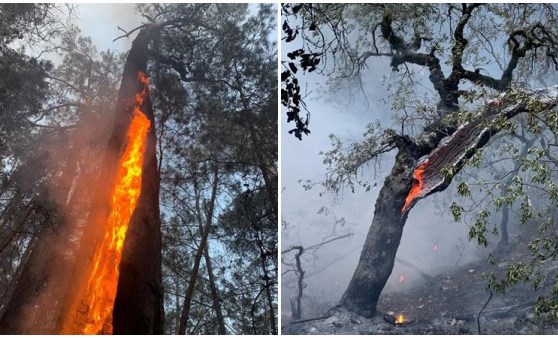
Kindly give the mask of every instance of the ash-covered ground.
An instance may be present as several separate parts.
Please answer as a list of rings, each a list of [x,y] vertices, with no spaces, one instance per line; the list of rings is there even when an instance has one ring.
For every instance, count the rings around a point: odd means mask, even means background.
[[[552,287],[552,277],[558,270],[558,265],[555,261],[544,264],[543,273],[549,277],[542,286],[535,290],[528,284],[517,285],[506,291],[505,295],[494,294],[480,315],[478,314],[489,299],[490,294],[486,289],[487,282],[482,276],[483,272],[494,272],[501,277],[505,273],[506,265],[519,261],[526,261],[529,257],[526,244],[532,236],[519,236],[514,239],[507,249],[497,253],[495,265],[490,265],[484,260],[471,263],[429,278],[421,285],[405,291],[385,293],[381,296],[378,306],[378,315],[372,318],[364,318],[329,304],[319,303],[307,304],[308,312],[303,320],[322,316],[326,318],[291,324],[288,320],[283,320],[282,334],[479,334],[479,323],[481,334],[558,334],[558,323],[548,323],[535,316],[533,309],[539,296],[550,291]],[[413,323],[403,326],[394,326],[383,319],[385,313],[401,314]],[[323,308],[322,312],[317,311],[316,307]]]

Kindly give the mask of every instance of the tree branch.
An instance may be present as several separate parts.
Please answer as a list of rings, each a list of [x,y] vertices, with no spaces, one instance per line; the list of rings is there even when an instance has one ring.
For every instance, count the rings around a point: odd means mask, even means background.
[[[390,14],[385,14],[380,24],[382,36],[389,44],[391,48],[395,51],[390,64],[393,70],[398,71],[398,67],[405,63],[411,63],[422,66],[427,66],[430,72],[429,79],[438,93],[444,106],[448,106],[447,101],[448,92],[445,85],[446,78],[442,71],[439,59],[434,54],[435,50],[433,49],[429,54],[417,53],[415,48],[410,44],[406,43],[404,39],[396,35],[391,26],[392,19]]]

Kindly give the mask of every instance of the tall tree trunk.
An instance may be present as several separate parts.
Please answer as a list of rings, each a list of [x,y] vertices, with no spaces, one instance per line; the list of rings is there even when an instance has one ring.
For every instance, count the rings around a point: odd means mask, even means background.
[[[220,295],[215,282],[215,277],[213,272],[212,267],[211,261],[209,253],[209,243],[206,242],[204,253],[204,258],[206,262],[207,272],[208,270],[208,276],[211,293],[212,298],[213,306],[215,310],[217,319],[218,327],[218,331],[220,335],[227,335],[226,331],[223,314],[222,313],[222,309],[221,304]]]
[[[3,241],[0,245],[0,255],[8,246],[21,231],[26,223],[33,209],[33,205],[30,203],[27,207],[24,215],[23,216],[17,223],[13,229],[9,231],[10,234]]]
[[[65,234],[66,226],[49,227],[45,219],[37,239],[30,243],[28,258],[22,262],[22,266],[10,299],[0,319],[0,334],[42,334],[52,332],[54,326],[61,307],[61,296],[57,291],[63,291],[71,271],[68,257],[64,255],[62,248],[72,246],[69,238]]]
[[[267,163],[261,148],[260,142],[257,136],[253,121],[250,121],[249,124],[251,139],[258,163],[261,172],[264,179],[267,194],[269,199],[272,212],[274,216],[274,221],[277,225],[278,221],[278,205],[277,182],[277,174],[275,170],[271,168],[271,164]]]
[[[98,140],[103,137],[99,132],[88,131],[91,127],[92,116],[86,112],[80,119],[75,134],[83,136],[78,139],[74,139],[73,149],[68,156],[61,177],[49,187],[49,198],[55,201],[59,208],[65,210],[64,215],[58,219],[54,228],[45,226],[49,220],[43,222],[44,226],[40,227],[38,238],[34,238],[27,250],[26,259],[22,261],[17,280],[13,287],[13,295],[0,320],[0,333],[55,333],[54,327],[60,315],[66,293],[69,289],[70,278],[74,261],[68,257],[67,253],[75,249],[75,243],[69,238],[78,231],[76,225],[84,220],[86,213],[81,209],[87,185],[83,186],[85,170],[80,173],[74,190],[80,192],[71,194],[72,189],[77,173],[76,169],[83,154],[82,147],[89,146],[85,143],[94,137]],[[17,192],[20,201],[22,195]],[[90,168],[91,163],[85,165]]]
[[[108,213],[107,203],[114,178],[116,168],[129,124],[135,95],[144,87],[138,80],[138,72],[145,72],[147,67],[147,48],[152,33],[159,26],[147,25],[134,40],[126,62],[114,116],[113,132],[108,142],[98,185],[95,192],[88,223],[83,229],[79,250],[75,251],[73,257],[68,257],[66,249],[74,245],[71,239],[72,227],[58,227],[51,235],[43,231],[33,250],[15,290],[13,300],[0,321],[0,333],[59,333],[67,318],[68,311],[78,295],[79,287],[84,278],[96,244],[103,238],[103,227],[99,225]],[[131,218],[123,248],[118,285],[113,315],[113,333],[133,333],[154,334],[162,333],[163,321],[161,279],[161,244],[158,196],[159,186],[155,156],[155,131],[151,103],[148,96],[141,108],[151,122],[143,163],[142,190],[135,210]]]
[[[12,277],[7,288],[3,293],[2,298],[0,301],[0,305],[5,305],[0,312],[0,318],[2,318],[8,306],[7,302],[11,301],[13,297],[12,296],[18,284],[19,279],[24,269],[29,258],[37,238],[38,237],[32,235],[22,255],[21,262],[17,268],[16,273]]]
[[[145,151],[142,176],[141,193],[135,210],[130,221],[123,248],[117,292],[114,305],[113,318],[114,334],[163,334],[163,302],[161,260],[161,226],[159,204],[159,187],[160,181],[156,155],[156,142],[155,123],[151,101],[148,92],[141,108],[151,122],[147,138],[147,143]],[[128,94],[127,86],[132,90],[137,88],[137,73],[146,71],[147,63],[147,45],[150,40],[154,27],[149,27],[140,32],[130,51],[124,72],[121,89],[124,93],[119,96],[119,105],[124,104],[125,100],[130,100],[136,92]]]
[[[163,332],[163,321],[161,279],[161,244],[159,206],[159,181],[155,156],[155,126],[149,93],[147,89],[140,109],[151,122],[146,139],[142,168],[141,191],[135,208],[129,222],[123,246],[112,316],[112,334],[159,334]],[[125,64],[114,115],[112,134],[108,140],[98,185],[93,197],[88,223],[84,228],[79,251],[76,256],[81,261],[74,265],[74,274],[77,281],[66,294],[63,311],[58,321],[56,332],[73,332],[82,330],[87,314],[78,316],[80,304],[88,291],[84,288],[91,272],[92,260],[98,248],[105,238],[106,224],[110,211],[108,205],[115,182],[118,162],[126,145],[126,138],[135,104],[135,97],[144,90],[145,84],[140,81],[138,74],[146,72],[148,57],[148,45],[156,25],[149,25],[142,29],[133,42]]]
[[[214,179],[212,189],[211,198],[207,209],[205,225],[202,232],[200,242],[195,256],[194,265],[190,273],[190,277],[185,296],[185,300],[180,319],[180,323],[178,332],[182,335],[186,333],[187,326],[196,282],[198,277],[200,264],[211,227],[219,179],[218,178],[218,165],[215,163],[214,172]],[[201,198],[197,192],[196,201],[196,212],[199,225],[203,224],[201,217],[202,217],[202,209],[200,206],[200,198]],[[194,182],[196,191],[199,191],[197,187],[196,181]]]

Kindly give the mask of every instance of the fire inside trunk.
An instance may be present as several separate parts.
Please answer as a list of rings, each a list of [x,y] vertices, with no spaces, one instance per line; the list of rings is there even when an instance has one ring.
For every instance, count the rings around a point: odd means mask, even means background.
[[[411,207],[415,201],[420,195],[424,189],[424,177],[423,179],[424,172],[428,164],[428,159],[426,161],[418,165],[413,174],[414,180],[410,191],[407,197],[404,205],[402,209],[402,214],[405,214]]]
[[[74,301],[62,328],[62,334],[111,334],[113,330],[113,323],[112,316],[117,290],[122,250],[131,217],[135,210],[141,193],[142,172],[147,135],[151,124],[141,107],[148,94],[148,80],[144,73],[138,72],[138,79],[144,88],[134,96],[134,107],[125,141],[125,148],[120,157],[115,174],[114,184],[110,196],[108,217],[105,223],[104,236],[101,242],[97,244],[84,284],[79,287],[80,291]]]

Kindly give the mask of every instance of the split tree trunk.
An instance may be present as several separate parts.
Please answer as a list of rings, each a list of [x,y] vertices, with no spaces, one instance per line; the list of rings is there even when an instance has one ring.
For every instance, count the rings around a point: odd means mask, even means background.
[[[355,272],[338,306],[366,317],[374,316],[380,295],[393,269],[396,254],[402,235],[408,212],[402,213],[402,208],[406,198],[412,186],[414,169],[419,158],[434,151],[444,136],[453,134],[457,128],[455,114],[448,114],[427,128],[417,140],[412,140],[405,136],[395,136],[393,141],[399,150],[392,171],[387,177],[377,199],[372,224],[370,228]],[[478,118],[482,121],[487,118],[492,119],[496,116],[509,119],[520,113],[528,111],[528,104],[524,100],[520,100],[516,97],[503,95],[498,99],[487,102],[484,114]],[[537,109],[554,109],[558,104],[558,85],[540,90],[528,92],[529,97],[540,99],[541,106]],[[466,160],[471,157],[475,150],[484,146],[500,129],[496,126],[489,126],[488,132],[483,133],[481,138],[477,139],[473,148],[464,151],[463,157],[453,169],[455,174],[460,171]],[[451,182],[451,177],[427,194],[445,190]],[[477,132],[482,129],[472,129]]]

